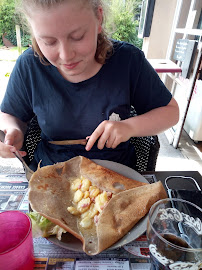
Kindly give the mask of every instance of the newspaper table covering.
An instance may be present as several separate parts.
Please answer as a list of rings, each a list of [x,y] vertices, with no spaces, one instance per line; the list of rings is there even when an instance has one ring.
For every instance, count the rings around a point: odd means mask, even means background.
[[[22,211],[26,213],[28,210],[28,205],[29,205],[27,193],[28,189],[28,183],[25,174],[7,174],[9,175],[4,174],[0,174],[0,212],[10,210],[18,210]]]
[[[34,270],[55,270],[59,269],[78,270],[89,270],[93,269],[102,270],[106,269],[113,270],[128,270],[139,269],[146,270],[150,269],[148,248],[146,236],[144,235],[131,243],[119,249],[105,251],[95,256],[89,256],[82,252],[77,252],[62,248],[52,243],[48,240],[44,238],[33,238],[34,247],[35,265]],[[28,182],[24,174],[19,173],[17,174],[0,174],[0,212],[11,210],[19,210],[27,213],[29,208],[28,195]],[[156,178],[155,175],[143,175],[150,183],[156,182]]]
[[[89,270],[93,269],[102,270],[106,269],[115,270],[121,270],[138,269],[149,270],[150,268],[149,257],[141,256],[137,256],[130,253],[124,248],[120,248],[115,250],[111,250],[105,251],[99,254],[92,257],[87,255],[83,252],[77,252],[62,248],[52,243],[44,238],[34,238],[34,252],[36,260],[34,269],[56,269]],[[139,241],[138,239],[130,244],[130,249],[134,244],[135,250],[141,241],[141,245],[143,240]],[[147,242],[144,242],[145,246],[146,246]]]

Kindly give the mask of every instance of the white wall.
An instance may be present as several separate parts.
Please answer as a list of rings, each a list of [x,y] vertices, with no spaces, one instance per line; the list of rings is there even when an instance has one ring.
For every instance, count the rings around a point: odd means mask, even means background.
[[[146,58],[151,59],[155,59],[155,58],[159,59],[163,58],[162,59],[166,58],[166,54],[170,36],[176,6],[177,0],[156,0],[155,5],[150,35],[148,38],[144,38],[143,46],[143,50],[145,54]]]

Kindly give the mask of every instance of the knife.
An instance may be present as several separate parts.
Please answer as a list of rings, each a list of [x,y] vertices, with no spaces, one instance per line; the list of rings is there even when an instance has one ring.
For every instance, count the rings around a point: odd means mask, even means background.
[[[18,158],[22,164],[24,168],[27,180],[29,181],[33,173],[34,173],[29,167],[21,156],[19,152],[20,151],[16,151],[12,153],[17,157],[15,158]],[[0,141],[4,143],[5,138],[5,134],[1,129],[0,131]]]
[[[77,144],[86,145],[88,140],[86,139],[79,139],[77,140],[71,140],[55,141],[49,141],[49,143],[57,145],[75,145]]]

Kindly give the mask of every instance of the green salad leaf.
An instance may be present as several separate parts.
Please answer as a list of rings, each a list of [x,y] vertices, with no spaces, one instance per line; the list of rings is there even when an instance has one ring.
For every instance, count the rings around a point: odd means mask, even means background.
[[[36,212],[31,212],[27,214],[30,218],[32,222],[32,231],[33,237],[37,238],[38,237],[47,237],[51,235],[56,235],[57,239],[60,240],[61,240],[62,233],[66,233],[66,231],[64,229],[57,225],[53,223],[49,220],[38,213]]]

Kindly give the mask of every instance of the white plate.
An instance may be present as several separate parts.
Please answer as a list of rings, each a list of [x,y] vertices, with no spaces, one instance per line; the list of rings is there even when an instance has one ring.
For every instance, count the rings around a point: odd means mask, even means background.
[[[115,162],[104,160],[95,160],[93,161],[100,165],[107,168],[119,173],[127,177],[141,182],[148,183],[148,181],[140,174],[134,170],[124,165]],[[141,219],[126,235],[109,248],[107,249],[114,249],[119,248],[131,242],[137,238],[141,235],[146,231],[147,219],[147,215]],[[62,235],[62,238],[60,242],[56,237],[52,236],[49,237],[48,240],[61,247],[64,248],[71,250],[82,252],[83,250],[81,241],[76,238],[72,235],[68,233],[66,233]]]

